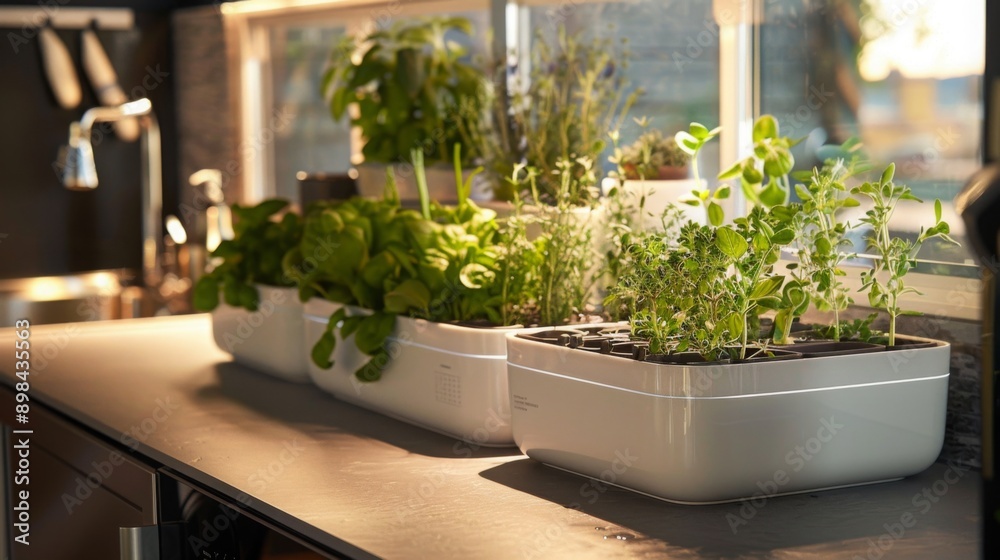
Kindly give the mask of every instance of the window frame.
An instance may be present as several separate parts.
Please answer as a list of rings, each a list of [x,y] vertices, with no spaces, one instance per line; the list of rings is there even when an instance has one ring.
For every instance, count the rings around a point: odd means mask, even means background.
[[[386,2],[377,0],[250,0],[221,5],[227,49],[229,91],[236,134],[241,141],[232,161],[222,173],[235,183],[234,191],[242,202],[259,201],[271,194],[266,187],[274,173],[272,143],[263,142],[267,130],[264,111],[272,106],[268,34],[271,27],[326,19],[346,21],[347,33],[354,34],[363,30],[372,16],[382,13],[395,18],[452,11],[485,10],[489,16],[493,33],[493,56],[505,57],[508,51],[508,25],[516,36],[524,32],[516,19],[511,18],[511,7],[566,6],[596,2],[614,2],[619,0],[420,0]],[[720,137],[719,169],[752,149],[752,121],[760,112],[760,28],[766,0],[713,0],[713,13],[719,32]],[[931,315],[970,320],[980,319],[982,279],[911,272],[907,282],[922,293],[904,295],[902,302],[905,308]],[[748,206],[738,188],[723,208],[728,216],[745,215]],[[861,266],[848,266],[843,280],[854,295],[859,295]],[[362,139],[358,130],[352,130],[352,161]],[[867,306],[867,302],[858,300],[855,305]]]

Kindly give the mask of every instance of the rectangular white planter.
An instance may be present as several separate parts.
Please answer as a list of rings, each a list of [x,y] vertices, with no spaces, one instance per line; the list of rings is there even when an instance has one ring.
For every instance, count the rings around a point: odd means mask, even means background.
[[[320,369],[307,358],[309,374],[316,385],[340,399],[449,436],[481,446],[512,446],[507,380],[505,335],[512,329],[473,328],[399,316],[396,321],[396,328],[388,342],[391,360],[383,371],[381,379],[375,382],[360,382],[353,373],[369,359],[357,349],[352,336],[338,341],[333,356],[334,366],[328,370]],[[330,316],[341,304],[314,298],[305,304],[305,335],[307,354],[326,328]],[[348,307],[350,313],[365,314],[366,310]]]
[[[258,311],[254,312],[222,303],[212,312],[213,336],[219,348],[232,354],[237,362],[286,380],[296,382],[309,382],[309,377],[306,365],[307,358],[303,351],[304,328],[303,323],[303,304],[299,301],[297,289],[257,285],[259,300]]]
[[[518,338],[512,334],[507,337],[513,437],[523,453],[544,463],[672,502],[708,504],[892,480],[921,472],[936,460],[943,444],[948,387],[950,346],[940,342],[931,347],[842,356],[709,366],[669,365],[637,361]]]

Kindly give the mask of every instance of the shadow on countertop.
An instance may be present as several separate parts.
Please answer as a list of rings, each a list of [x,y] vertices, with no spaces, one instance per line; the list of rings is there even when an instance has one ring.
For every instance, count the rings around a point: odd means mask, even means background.
[[[643,541],[654,539],[670,545],[671,557],[696,558],[774,558],[780,552],[791,558],[863,558],[914,558],[979,558],[981,481],[979,471],[937,464],[920,474],[900,481],[885,483],[717,505],[683,505],[662,501],[551,467],[527,458],[511,461],[479,473],[483,478],[603,520],[615,526],[593,527],[599,534],[634,541],[638,552]],[[908,511],[916,521],[897,538],[889,534]],[[921,493],[931,488],[930,500]],[[879,550],[879,538],[888,548]]]
[[[286,425],[318,427],[380,441],[416,454],[440,458],[478,458],[511,456],[521,454],[515,447],[495,448],[481,446],[442,435],[362,408],[336,399],[310,383],[295,383],[281,380],[234,362],[222,362],[214,365],[218,384],[198,388],[194,398],[206,401],[224,399],[235,402]]]

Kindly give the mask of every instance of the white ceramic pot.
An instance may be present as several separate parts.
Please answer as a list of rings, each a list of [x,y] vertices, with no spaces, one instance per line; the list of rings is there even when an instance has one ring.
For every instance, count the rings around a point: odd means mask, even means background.
[[[258,311],[252,312],[222,303],[212,312],[213,336],[219,348],[232,354],[237,362],[286,380],[296,382],[308,382],[309,378],[302,349],[303,339],[303,304],[299,301],[297,289],[257,285],[259,300]]]
[[[512,446],[507,378],[505,334],[512,329],[478,328],[431,322],[400,316],[388,344],[391,360],[376,383],[358,381],[353,373],[369,359],[354,344],[353,336],[338,341],[333,356],[334,366],[327,371],[308,361],[308,372],[315,384],[340,399],[478,446]],[[326,329],[329,317],[342,305],[315,298],[305,304],[305,335],[307,353]],[[351,314],[367,314],[366,310],[348,307]]]
[[[943,445],[948,388],[950,345],[939,342],[924,348],[757,363],[710,365],[671,365],[643,362],[524,339],[509,334],[507,338],[513,436],[522,452],[543,463],[666,500],[683,503],[716,503],[892,480],[919,473],[935,462]]]
[[[457,188],[454,167],[442,164],[434,164],[425,167],[425,173],[430,199],[439,202],[452,202],[457,200]],[[357,180],[358,191],[361,196],[372,198],[379,198],[383,197],[386,180],[386,171],[389,166],[385,164],[363,163],[356,167],[358,174]],[[400,200],[419,200],[419,194],[412,165],[405,163],[397,163],[392,165]],[[480,173],[473,180],[471,198],[477,201],[492,200],[492,186],[485,174]],[[472,170],[463,170],[463,181],[467,178]]]
[[[693,190],[704,188],[705,182],[691,179],[681,180],[647,180],[643,181],[627,180],[622,183],[621,189],[627,206],[631,212],[635,224],[642,229],[662,230],[661,215],[671,204],[681,211],[682,219],[704,225],[708,224],[706,211],[703,206],[693,206],[680,202],[681,198],[690,195]],[[606,179],[602,187],[606,194],[617,182],[613,179]],[[642,202],[642,209],[640,212],[640,202]]]

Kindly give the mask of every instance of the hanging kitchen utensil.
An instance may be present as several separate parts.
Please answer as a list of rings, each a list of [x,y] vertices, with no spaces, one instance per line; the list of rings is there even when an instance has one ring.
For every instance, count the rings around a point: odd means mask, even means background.
[[[45,25],[39,30],[39,44],[44,70],[53,93],[60,106],[65,109],[73,109],[81,104],[82,94],[80,83],[70,54],[66,46],[52,28],[51,21],[47,21]]]
[[[94,30],[97,26],[93,23],[90,28],[83,30],[81,38],[82,42],[82,59],[84,70],[93,89],[101,105],[108,106],[117,106],[129,101],[119,84],[117,75],[106,52],[103,48]],[[138,139],[141,131],[137,119],[133,117],[116,121],[113,125],[117,136],[123,141],[132,142]]]

